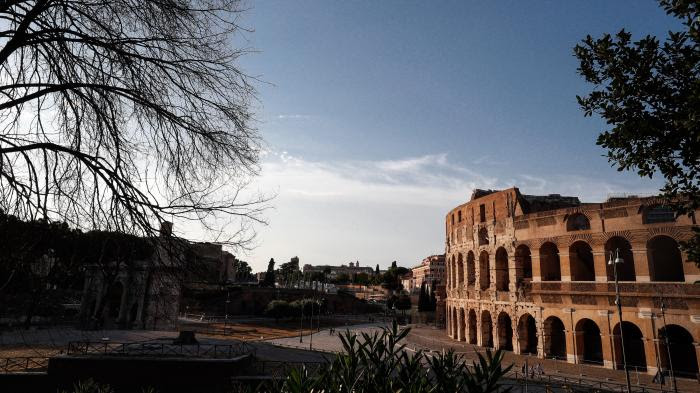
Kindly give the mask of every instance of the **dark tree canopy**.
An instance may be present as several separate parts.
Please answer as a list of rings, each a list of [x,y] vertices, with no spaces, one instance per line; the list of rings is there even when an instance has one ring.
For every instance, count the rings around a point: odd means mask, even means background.
[[[608,159],[620,170],[636,170],[640,176],[649,177],[659,174],[666,180],[662,191],[679,214],[689,214],[700,207],[700,3],[689,0],[659,0],[666,13],[679,19],[683,27],[682,31],[670,32],[663,42],[651,35],[633,41],[632,34],[623,29],[613,37],[608,33],[597,39],[588,36],[573,50],[580,64],[577,72],[595,87],[591,94],[577,99],[586,116],[599,115],[610,127],[599,135],[597,143],[608,150]],[[690,260],[700,262],[700,233],[696,227],[696,238],[688,244]]]
[[[239,191],[257,171],[259,139],[251,121],[255,92],[250,78],[237,67],[237,59],[248,51],[231,47],[241,27],[237,24],[241,8],[238,0],[122,0],[100,1],[64,0],[13,0],[0,3],[0,144],[0,210],[26,220],[45,218],[64,221],[73,227],[154,235],[161,221],[179,219],[200,222],[221,241],[243,246],[249,238],[249,224],[260,219],[260,198],[254,196],[242,198]],[[235,222],[232,232],[220,230]]]

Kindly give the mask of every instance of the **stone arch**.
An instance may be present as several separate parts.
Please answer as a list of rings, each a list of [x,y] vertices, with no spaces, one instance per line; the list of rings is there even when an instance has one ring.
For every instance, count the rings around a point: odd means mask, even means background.
[[[501,349],[511,351],[513,350],[513,332],[511,319],[507,312],[501,312],[498,316],[497,322],[498,342],[499,343],[498,348]]]
[[[664,369],[672,369],[676,375],[681,377],[696,378],[698,371],[698,365],[696,351],[693,342],[693,337],[686,329],[678,325],[672,324],[660,329],[659,328],[660,348],[660,363]]]
[[[620,323],[616,324],[613,330],[613,334],[615,361],[618,369],[623,369],[624,365],[622,356],[623,350],[622,341],[624,341],[624,357],[627,363],[628,369],[641,371],[646,369],[646,362],[643,336],[641,331],[633,322],[623,321],[621,330]]]
[[[451,273],[450,278],[450,287],[454,289],[456,286],[456,265],[454,253],[451,257],[450,266]]]
[[[496,289],[500,291],[509,291],[509,275],[508,258],[508,254],[504,247],[499,247],[496,252],[496,261],[495,265],[496,273]]]
[[[605,247],[605,251],[606,261],[610,258],[611,252],[613,260],[618,256],[617,252],[619,249],[619,257],[623,259],[623,263],[616,265],[619,282],[620,281],[636,281],[636,276],[634,258],[629,241],[621,236],[614,236],[607,240]],[[606,273],[608,281],[614,281],[614,275],[613,266],[606,263]]]
[[[568,216],[566,220],[566,231],[571,231],[590,230],[590,222],[587,216],[582,213],[575,213]]]
[[[540,269],[542,281],[561,281],[561,273],[559,251],[556,245],[551,242],[546,242],[541,246],[539,251],[540,265]]]
[[[474,309],[470,309],[468,315],[468,343],[475,345],[477,344],[477,318],[476,313]]]
[[[490,288],[490,265],[489,256],[488,252],[484,250],[480,253],[479,262],[479,266],[480,280],[479,278],[480,285],[480,289],[483,290]]]
[[[462,252],[458,254],[456,273],[457,273],[457,287],[460,288],[464,285],[464,265]]]
[[[465,322],[465,312],[464,308],[460,307],[458,311],[458,340],[463,341],[465,340],[465,327],[466,329]]]
[[[530,354],[537,355],[538,339],[537,335],[536,320],[531,314],[527,313],[520,316],[518,324],[518,338],[521,354]]]
[[[595,281],[595,270],[592,249],[589,244],[583,241],[575,241],[569,248],[570,269],[572,281]]]
[[[532,278],[532,262],[531,253],[529,247],[525,245],[519,245],[515,251],[516,282],[519,284],[525,281],[530,281]]]
[[[481,316],[481,330],[482,346],[484,347],[493,348],[492,320],[490,312],[487,310],[483,310]]]
[[[473,288],[475,285],[476,278],[475,269],[475,260],[474,253],[470,250],[467,254],[467,286]]]
[[[543,322],[544,338],[544,356],[548,358],[553,358],[563,360],[567,360],[565,325],[557,316],[550,316]]]
[[[575,330],[576,334],[576,347],[578,355],[584,363],[599,364],[603,364],[602,343],[600,330],[597,324],[589,318],[583,318],[577,322]]]
[[[682,257],[680,252],[678,243],[673,238],[663,235],[652,237],[647,243],[647,252],[650,276],[651,281],[685,281],[683,267]]]

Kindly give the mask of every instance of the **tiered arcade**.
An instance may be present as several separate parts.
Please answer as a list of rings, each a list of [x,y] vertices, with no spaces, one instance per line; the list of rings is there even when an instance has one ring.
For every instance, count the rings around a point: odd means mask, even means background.
[[[660,198],[614,197],[604,203],[580,203],[576,197],[522,195],[517,188],[499,191],[476,190],[470,201],[451,210],[446,218],[447,298],[447,333],[454,339],[474,344],[571,362],[596,364],[611,368],[622,368],[621,334],[624,340],[628,366],[654,374],[660,365],[665,370],[672,364],[677,376],[697,377],[700,351],[700,286],[692,284],[700,279],[700,270],[679,248],[679,242],[690,238],[695,217],[676,217]],[[625,262],[618,267],[624,324],[620,327],[615,302],[615,288],[612,267],[607,264],[611,253],[616,251]]]

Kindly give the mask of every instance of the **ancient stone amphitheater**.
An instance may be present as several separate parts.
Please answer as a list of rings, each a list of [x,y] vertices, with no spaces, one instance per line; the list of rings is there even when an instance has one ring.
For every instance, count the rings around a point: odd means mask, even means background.
[[[609,368],[621,368],[623,363],[622,338],[628,367],[652,373],[672,366],[677,376],[697,377],[700,354],[700,286],[692,284],[700,279],[700,270],[679,248],[679,242],[689,238],[696,217],[676,217],[660,198],[625,196],[610,198],[605,203],[581,203],[577,197],[522,195],[516,187],[500,191],[476,190],[469,201],[451,210],[446,217],[447,297],[447,333],[454,339],[485,347],[491,347],[569,362],[597,364]],[[619,324],[613,266],[617,266],[623,321]],[[618,264],[608,264],[612,254],[613,260],[619,257]]]

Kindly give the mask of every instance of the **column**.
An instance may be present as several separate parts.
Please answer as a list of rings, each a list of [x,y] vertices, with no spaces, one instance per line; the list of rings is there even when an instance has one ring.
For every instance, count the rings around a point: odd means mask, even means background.
[[[561,277],[562,282],[571,282],[570,260],[568,250],[565,252],[559,252],[559,257]]]
[[[493,293],[495,293],[496,287],[496,254],[494,251],[493,253],[489,253],[489,273],[490,281],[489,290]]]
[[[446,306],[447,317],[446,315],[446,331],[447,335],[451,338],[452,336],[451,332],[451,328],[452,322],[451,323],[452,315],[451,308],[448,303]]]
[[[544,339],[545,335],[544,330],[543,320],[541,311],[537,312],[533,316],[535,319],[536,324],[537,346],[537,354],[538,358],[544,358]]]
[[[597,248],[593,252],[594,263],[595,275],[595,281],[604,283],[607,282],[607,264],[606,257],[604,248],[601,250]]]
[[[462,341],[464,332],[463,333],[462,323],[464,318],[464,314],[463,310],[460,306],[457,310],[457,325],[456,323],[457,331],[457,341]]]
[[[517,286],[516,279],[517,281],[517,272],[514,252],[513,255],[508,255],[508,265],[509,289],[511,298],[514,302],[516,296]],[[515,348],[515,346],[512,347]]]
[[[476,316],[476,325],[477,337],[476,335],[477,341],[477,345],[479,346],[483,346],[482,339],[483,336],[481,320],[481,311],[483,311],[479,308],[479,309],[475,310]]]
[[[541,277],[540,260],[539,250],[531,250],[532,273],[533,275],[532,281],[535,282],[540,282],[542,281]]]
[[[632,251],[634,260],[636,280],[638,282],[651,282],[651,273],[649,269],[648,259],[646,245],[632,244]]]

